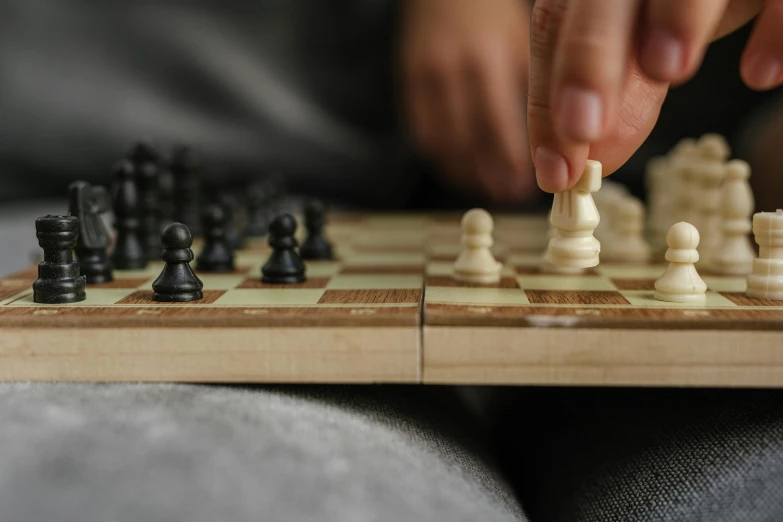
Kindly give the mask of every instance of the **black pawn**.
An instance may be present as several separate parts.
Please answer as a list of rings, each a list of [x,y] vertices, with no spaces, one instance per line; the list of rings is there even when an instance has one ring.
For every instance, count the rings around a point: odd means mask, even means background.
[[[308,234],[300,249],[300,254],[303,260],[331,260],[333,256],[332,246],[324,234],[324,228],[326,224],[326,210],[323,203],[315,200],[310,202],[304,208],[305,224]]]
[[[205,243],[203,250],[197,259],[197,269],[206,272],[232,272],[234,268],[234,258],[233,251],[227,243],[226,236],[226,230],[228,223],[227,216],[222,207],[218,205],[210,205],[203,214],[202,221],[202,227]]]
[[[295,218],[289,214],[282,214],[274,219],[269,226],[269,243],[273,250],[272,254],[262,269],[262,282],[272,284],[292,284],[305,282],[305,264],[296,250],[297,242],[294,236],[297,226]]]
[[[173,177],[174,189],[172,196],[174,210],[173,219],[177,221],[186,224],[194,235],[201,235],[200,218],[201,174],[201,159],[197,152],[188,146],[180,146],[174,151],[170,164],[171,173]]]
[[[79,220],[80,227],[75,252],[79,262],[81,275],[85,276],[88,284],[101,284],[113,281],[112,265],[108,258],[107,250],[110,243],[110,236],[103,219],[102,215],[109,210],[106,192],[102,187],[93,186],[83,181],[76,181],[69,186],[69,208],[71,215],[76,216]]]
[[[268,186],[262,182],[251,186],[248,191],[247,197],[246,228],[245,232],[248,237],[260,237],[264,236],[268,233],[271,197]]]
[[[85,287],[86,283],[85,277],[80,275],[79,263],[73,260],[73,250],[76,245],[79,232],[79,219],[74,216],[53,216],[49,215],[37,219],[35,224],[39,244],[44,252],[44,261],[38,266],[38,278],[33,285],[35,302],[47,304],[61,304],[78,302],[86,299]]]
[[[230,194],[223,194],[220,198],[220,204],[226,216],[227,223],[225,233],[226,242],[233,251],[241,249],[245,243],[245,237],[242,229],[241,218],[239,214],[239,202],[236,197]]]
[[[191,248],[193,240],[190,231],[183,223],[173,223],[165,228],[162,234],[161,239],[164,248],[162,257],[166,264],[161,274],[153,283],[152,287],[154,292],[152,298],[156,302],[187,302],[199,300],[203,298],[202,288],[203,284],[193,272],[189,264],[194,258]]]
[[[158,153],[149,142],[140,142],[134,148],[129,157],[134,166],[139,193],[140,209],[140,227],[142,242],[147,260],[156,260],[161,258],[160,240],[161,218],[159,195],[160,158]]]
[[[113,206],[115,218],[114,226],[116,233],[115,244],[111,259],[115,268],[122,270],[133,270],[145,268],[147,263],[146,256],[140,238],[140,210],[138,190],[135,181],[135,171],[131,162],[127,160],[122,160],[115,165],[113,172],[115,179],[113,189]]]

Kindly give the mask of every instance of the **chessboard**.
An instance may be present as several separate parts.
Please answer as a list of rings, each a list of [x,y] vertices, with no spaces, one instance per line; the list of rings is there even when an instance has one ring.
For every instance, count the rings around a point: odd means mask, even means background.
[[[237,270],[229,274],[198,274],[204,284],[204,299],[199,302],[167,304],[152,301],[151,282],[162,270],[162,263],[153,263],[141,271],[116,271],[113,283],[87,286],[87,301],[65,305],[34,304],[31,286],[36,277],[36,267],[0,280],[0,380],[360,383],[687,386],[783,386],[783,301],[761,301],[744,297],[745,278],[721,276],[699,269],[708,287],[706,305],[680,305],[653,300],[653,284],[665,269],[665,264],[603,264],[580,275],[549,274],[539,270],[547,239],[544,216],[496,215],[493,252],[504,265],[500,283],[488,285],[457,283],[451,268],[460,248],[459,216],[447,214],[339,214],[331,216],[327,232],[335,247],[336,260],[307,262],[307,282],[293,285],[270,285],[260,282],[260,268],[271,251],[263,239],[253,239],[237,255]]]

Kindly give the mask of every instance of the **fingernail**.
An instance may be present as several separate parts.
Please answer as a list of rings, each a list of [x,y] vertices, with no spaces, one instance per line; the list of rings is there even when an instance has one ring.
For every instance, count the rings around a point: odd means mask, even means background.
[[[560,130],[570,138],[579,141],[592,141],[600,138],[602,117],[602,104],[600,96],[595,91],[574,87],[565,87],[560,94],[558,113]]]
[[[568,189],[568,166],[564,157],[560,154],[546,147],[541,146],[536,149],[534,166],[536,170],[536,177],[539,187],[546,192],[553,193],[561,192]]]
[[[776,83],[780,74],[780,64],[774,56],[768,53],[759,53],[751,56],[746,67],[746,79],[754,88],[765,89],[773,87]]]
[[[684,56],[683,45],[677,38],[667,31],[659,29],[653,29],[644,42],[640,58],[642,67],[647,74],[659,81],[671,81],[675,79],[681,74],[684,67],[683,60]]]

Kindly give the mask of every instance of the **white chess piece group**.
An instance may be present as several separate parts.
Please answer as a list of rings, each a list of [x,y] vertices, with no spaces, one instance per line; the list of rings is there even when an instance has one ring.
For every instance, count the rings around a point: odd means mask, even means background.
[[[710,257],[710,269],[721,274],[740,276],[748,274],[746,295],[752,298],[783,301],[783,210],[753,214],[754,200],[749,184],[750,168],[746,162],[739,160],[726,161],[728,149],[722,137],[706,134],[697,142],[683,141],[668,159],[657,161],[653,169],[655,182],[660,182],[664,168],[673,168],[688,200],[688,207],[664,205],[662,201],[656,203],[671,213],[683,215],[687,207],[689,217],[705,226],[710,238],[708,246],[696,225],[683,220],[670,226],[665,238],[667,246],[665,257],[669,264],[664,273],[655,283],[654,299],[668,302],[698,304],[705,303],[707,286],[697,272],[696,265],[706,254]],[[598,265],[602,245],[593,233],[603,238],[611,261],[642,263],[649,261],[652,252],[643,235],[645,210],[640,202],[609,182],[606,192],[596,198],[614,223],[611,227],[599,227],[601,220],[593,194],[601,188],[601,163],[588,160],[581,178],[572,189],[555,195],[550,218],[550,239],[541,271],[573,274]],[[454,265],[454,278],[465,283],[491,284],[500,281],[502,264],[496,261],[491,252],[494,223],[489,213],[482,209],[472,209],[464,215],[462,221],[462,251]],[[751,215],[752,229],[760,250],[757,258],[749,237]],[[707,194],[700,200],[695,198],[700,189]],[[659,230],[662,222],[659,215],[656,227],[653,231]],[[698,253],[700,239],[703,254]]]

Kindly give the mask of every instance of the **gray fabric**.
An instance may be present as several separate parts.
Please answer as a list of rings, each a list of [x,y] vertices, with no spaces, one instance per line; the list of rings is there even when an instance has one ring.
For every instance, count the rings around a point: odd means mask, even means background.
[[[239,388],[163,385],[88,385],[18,384],[0,386],[0,520],[77,522],[234,521],[513,521],[524,520],[517,503],[462,428],[470,425],[469,417],[446,390],[396,387]]]
[[[775,522],[783,519],[783,390],[749,390],[521,389],[506,392],[499,401],[497,413],[527,411],[523,425],[511,415],[501,415],[497,433],[508,456],[508,471],[514,474],[523,501],[532,519],[556,522]],[[533,424],[538,430],[524,429]]]

